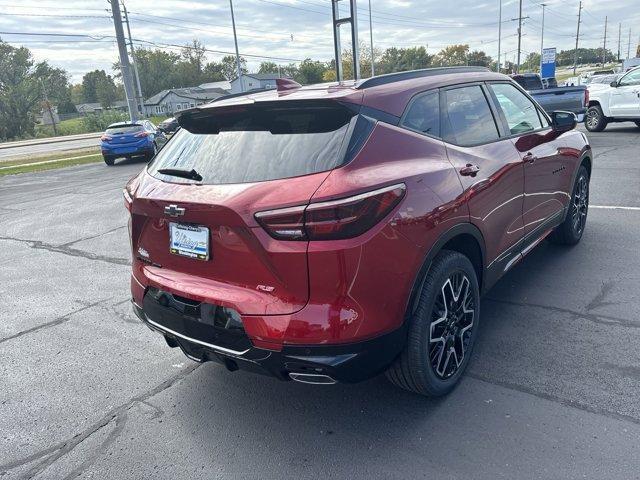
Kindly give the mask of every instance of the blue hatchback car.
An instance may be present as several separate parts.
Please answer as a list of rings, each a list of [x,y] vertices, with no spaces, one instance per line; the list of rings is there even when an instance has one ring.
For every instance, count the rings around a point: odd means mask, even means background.
[[[162,145],[166,142],[166,138],[162,132],[158,130],[154,124],[147,120],[142,120],[134,123],[128,122],[116,123],[109,126],[101,138],[101,149],[105,164],[109,166],[114,164],[116,158],[121,157],[130,158],[136,156],[143,156],[150,160],[157,152]]]

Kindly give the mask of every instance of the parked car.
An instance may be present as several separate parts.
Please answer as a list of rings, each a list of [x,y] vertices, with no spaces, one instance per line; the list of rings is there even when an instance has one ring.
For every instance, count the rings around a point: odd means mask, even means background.
[[[588,101],[588,91],[584,85],[558,87],[552,88],[545,88],[539,75],[534,73],[512,74],[512,78],[528,92],[548,114],[559,110],[570,111],[576,114],[579,122],[584,121],[584,117],[587,109]]]
[[[640,67],[636,67],[607,84],[590,84],[589,89],[589,106],[585,125],[588,131],[597,132],[604,130],[609,123],[618,122],[633,121],[640,128]]]
[[[159,150],[163,145],[166,140],[163,133],[156,128],[149,120],[142,120],[135,123],[126,122],[116,123],[109,126],[101,138],[101,150],[104,161],[108,166],[114,165],[116,159],[120,157],[131,158],[135,156],[143,156],[150,160]]]
[[[175,133],[175,132],[179,127],[178,120],[174,117],[170,117],[161,122],[158,126],[158,130],[162,131],[164,133]]]
[[[280,379],[319,384],[360,381],[384,372],[395,385],[423,395],[444,395],[455,386],[467,366],[481,323],[479,297],[544,239],[569,246],[580,242],[586,222],[593,155],[585,135],[574,130],[576,119],[572,112],[545,113],[511,78],[476,66],[428,69],[380,76],[360,81],[302,87],[290,80],[277,80],[277,90],[230,97],[179,115],[181,128],[158,155],[124,190],[125,205],[130,213],[130,238],[133,258],[131,284],[133,309],[141,320],[194,361],[218,361],[231,371],[242,369],[269,374]]]

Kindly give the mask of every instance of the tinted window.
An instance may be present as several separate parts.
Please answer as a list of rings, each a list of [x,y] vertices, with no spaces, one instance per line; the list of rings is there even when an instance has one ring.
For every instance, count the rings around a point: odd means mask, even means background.
[[[467,146],[495,141],[499,137],[496,125],[488,103],[480,86],[472,86],[443,91],[445,110],[443,114],[443,139],[448,142],[463,146]]]
[[[623,77],[621,79],[619,83],[620,86],[636,85],[640,85],[640,67],[628,73]]]
[[[233,108],[226,114],[221,110],[202,118],[184,119],[183,126],[150,165],[149,172],[156,177],[179,182],[184,180],[157,173],[161,168],[195,169],[203,178],[203,183],[216,184],[253,182],[292,177],[329,170],[340,164],[344,158],[343,142],[348,132],[355,128],[356,117],[345,109],[322,109],[304,108],[274,109],[252,108],[244,109]]]
[[[539,118],[537,110],[533,102],[514,86],[510,84],[502,83],[504,84],[492,84],[490,87],[496,96],[501,109],[505,115],[509,129],[511,134],[518,134],[540,129],[542,125]]]
[[[533,90],[542,89],[542,84],[541,79],[537,76],[514,75],[513,78],[516,82],[526,90]]]
[[[138,132],[143,130],[143,127],[140,125],[123,125],[121,126],[115,126],[107,128],[105,133],[110,134],[118,134],[133,133]]]
[[[439,124],[440,120],[439,109],[439,96],[437,92],[430,92],[415,99],[412,103],[403,121],[403,126],[416,131],[434,136],[439,136]]]

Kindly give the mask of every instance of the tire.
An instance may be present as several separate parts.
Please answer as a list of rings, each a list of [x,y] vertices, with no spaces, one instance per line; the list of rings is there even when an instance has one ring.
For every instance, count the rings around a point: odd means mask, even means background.
[[[588,172],[585,166],[581,165],[578,171],[574,185],[568,211],[564,220],[548,237],[550,242],[559,245],[574,245],[578,243],[583,235],[586,224],[588,210],[589,196],[589,177]]]
[[[596,104],[588,108],[586,115],[585,122],[585,126],[588,131],[593,132],[601,132],[606,128],[608,121],[604,115],[600,106],[601,105]]]
[[[115,162],[115,158],[110,156],[103,156],[104,161],[107,166],[113,166]]]
[[[428,272],[421,290],[417,310],[409,321],[407,342],[403,351],[386,372],[387,378],[398,387],[426,396],[435,397],[447,394],[455,387],[467,366],[470,358],[480,322],[480,301],[479,288],[475,269],[467,257],[455,251],[443,250],[435,258]],[[446,312],[455,312],[460,316],[447,316]],[[450,353],[451,346],[456,354]]]

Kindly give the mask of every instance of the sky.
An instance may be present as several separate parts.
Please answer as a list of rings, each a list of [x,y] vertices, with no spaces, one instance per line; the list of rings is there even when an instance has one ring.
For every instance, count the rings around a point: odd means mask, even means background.
[[[113,25],[107,0],[0,0],[0,38],[14,45],[24,45],[31,50],[36,60],[46,60],[54,66],[64,68],[70,74],[72,82],[80,82],[83,74],[94,69],[106,69],[110,74],[117,55]],[[378,48],[425,46],[432,55],[449,44],[468,43],[472,49],[483,50],[495,59],[498,47],[499,0],[371,0],[374,46]],[[268,60],[284,64],[309,58],[326,61],[334,57],[331,23],[331,0],[233,0],[240,54],[247,58],[250,72],[256,70],[260,62]],[[136,45],[176,51],[180,48],[166,45],[182,45],[197,38],[209,49],[208,60],[220,60],[222,56],[234,51],[229,0],[124,0],[129,13],[132,36]],[[607,47],[617,53],[619,23],[622,31],[622,57],[626,57],[630,27],[632,57],[640,34],[640,0],[583,0],[580,46],[597,47],[603,45],[605,20],[608,15]],[[562,50],[574,48],[579,0],[523,0],[523,23],[522,56],[541,50],[542,2],[546,3],[544,45]],[[502,52],[509,61],[514,61],[517,46],[518,0],[502,0]],[[359,40],[369,43],[369,0],[358,0]],[[346,16],[349,2],[343,0],[341,9]],[[350,37],[343,26],[343,43]]]

